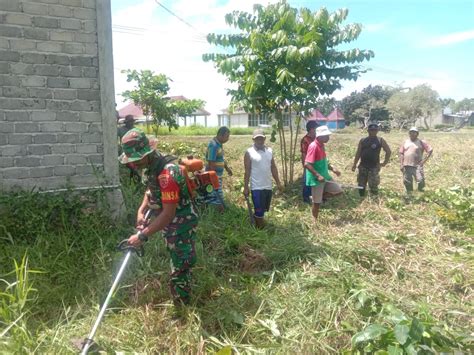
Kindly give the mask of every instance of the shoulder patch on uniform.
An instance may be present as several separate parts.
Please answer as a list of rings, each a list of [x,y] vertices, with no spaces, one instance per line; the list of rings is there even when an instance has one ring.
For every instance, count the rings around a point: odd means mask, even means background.
[[[164,189],[168,187],[171,178],[170,175],[166,174],[162,174],[158,176],[159,183],[160,187]]]

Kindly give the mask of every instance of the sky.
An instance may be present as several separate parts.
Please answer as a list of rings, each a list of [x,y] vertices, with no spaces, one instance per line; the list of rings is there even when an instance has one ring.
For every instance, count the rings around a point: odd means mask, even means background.
[[[358,39],[350,43],[350,48],[371,49],[376,56],[362,65],[370,70],[355,81],[342,82],[343,88],[333,93],[333,97],[341,99],[354,91],[359,91],[371,84],[410,87],[425,83],[429,84],[443,98],[452,98],[458,101],[466,97],[474,99],[474,0],[348,0],[314,1],[297,0],[287,2],[295,8],[306,7],[314,11],[324,6],[331,12],[341,8],[348,8],[349,14],[344,24],[360,23],[363,29]],[[210,125],[217,124],[217,115],[228,106],[230,99],[226,94],[226,88],[230,87],[224,76],[218,73],[213,64],[202,62],[202,54],[216,52],[214,48],[206,42],[207,33],[227,33],[229,29],[224,20],[225,14],[237,10],[251,12],[255,3],[266,5],[277,1],[261,0],[111,0],[112,8],[115,89],[118,109],[125,105],[120,93],[133,87],[121,71],[125,69],[149,70],[167,75],[171,79],[169,95],[182,95],[191,99],[201,99],[206,102],[205,109],[211,113]]]

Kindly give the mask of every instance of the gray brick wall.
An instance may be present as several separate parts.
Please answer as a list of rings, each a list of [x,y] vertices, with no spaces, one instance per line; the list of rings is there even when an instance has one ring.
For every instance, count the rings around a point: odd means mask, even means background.
[[[110,114],[104,115],[101,100],[101,85],[99,73],[99,44],[97,19],[96,0],[0,0],[0,189],[8,190],[17,187],[47,189],[56,189],[72,183],[79,187],[97,185],[98,181],[93,171],[104,171],[104,140],[103,127]],[[116,171],[110,180],[117,181]]]

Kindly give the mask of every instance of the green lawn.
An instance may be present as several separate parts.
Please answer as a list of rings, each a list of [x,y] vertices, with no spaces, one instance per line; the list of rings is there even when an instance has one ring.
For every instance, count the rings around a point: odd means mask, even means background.
[[[226,157],[234,171],[234,177],[225,177],[224,187],[228,211],[222,216],[211,210],[202,212],[198,233],[198,264],[194,271],[194,303],[178,315],[172,304],[166,284],[169,262],[163,241],[157,236],[147,243],[145,257],[133,259],[119,290],[96,336],[96,342],[108,353],[119,351],[145,353],[211,353],[221,350],[221,354],[242,353],[316,354],[384,350],[378,354],[401,354],[403,344],[405,353],[473,351],[473,237],[474,137],[470,129],[456,133],[421,133],[434,147],[434,155],[426,166],[427,192],[416,195],[410,203],[405,202],[396,152],[407,133],[384,134],[394,153],[390,165],[382,170],[381,197],[360,199],[356,191],[347,189],[343,196],[324,205],[317,226],[313,223],[309,206],[301,203],[299,180],[287,187],[285,193],[274,198],[266,230],[259,231],[250,226],[243,196],[243,153],[251,143],[250,136],[233,136],[225,146]],[[73,353],[72,338],[84,338],[90,330],[123,256],[114,250],[115,243],[127,236],[129,226],[112,222],[103,207],[92,208],[88,200],[103,201],[101,192],[95,195],[46,197],[38,194],[2,195],[0,202],[0,274],[14,270],[13,259],[20,263],[23,255],[28,255],[28,268],[43,272],[30,274],[22,289],[13,286],[0,296],[0,351],[24,353]],[[355,174],[350,171],[357,143],[362,133],[354,129],[332,135],[326,149],[330,160],[342,171],[341,182],[355,185]],[[202,157],[209,137],[159,136],[159,148],[183,156],[190,152]],[[126,171],[122,170],[125,196],[131,222],[143,190],[128,184]],[[1,277],[12,284],[15,278],[12,274]],[[1,330],[17,321],[4,335]],[[296,168],[298,180],[302,169]],[[25,288],[32,284],[36,291]]]

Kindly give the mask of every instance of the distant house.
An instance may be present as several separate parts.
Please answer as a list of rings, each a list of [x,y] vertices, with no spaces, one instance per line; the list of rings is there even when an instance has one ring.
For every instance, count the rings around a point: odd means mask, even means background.
[[[474,126],[474,111],[466,111],[455,113],[454,114],[450,108],[444,108],[441,118],[441,124],[447,125],[451,125],[457,127],[470,126]]]
[[[306,120],[315,120],[320,125],[327,125],[329,129],[336,130],[345,128],[345,119],[341,111],[337,108],[326,117],[317,109],[314,109],[309,116],[306,117]]]
[[[191,115],[184,117],[178,117],[177,122],[179,126],[200,125],[207,127],[208,116],[211,114],[203,108],[200,108],[192,113]],[[118,111],[120,120],[121,119],[128,115],[133,115],[137,123],[149,121],[150,123],[153,119],[145,117],[145,116],[141,108],[132,102],[123,107]],[[169,99],[173,101],[184,101],[189,100],[183,96],[170,96]]]
[[[218,116],[218,126],[239,127],[269,127],[272,123],[274,116],[273,114],[263,113],[249,113],[241,109],[236,109],[232,112],[228,109],[223,109]],[[284,125],[285,127],[289,127],[290,123],[290,113],[283,113]],[[292,113],[293,122],[296,117],[296,113]]]
[[[331,112],[327,117],[327,126],[331,129],[336,129],[334,130],[346,128],[345,127],[345,119],[341,111],[337,108]]]
[[[327,118],[317,109],[313,109],[310,115],[306,117],[306,120],[309,121],[313,120],[317,122],[320,125],[326,125],[327,123]]]

